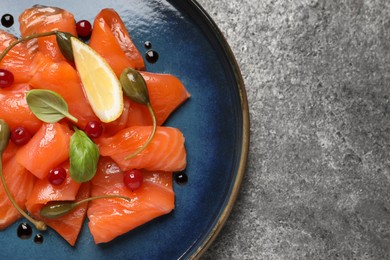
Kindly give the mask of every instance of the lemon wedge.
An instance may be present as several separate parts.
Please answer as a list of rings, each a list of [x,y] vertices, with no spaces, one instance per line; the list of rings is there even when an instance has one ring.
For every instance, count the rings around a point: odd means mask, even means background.
[[[123,104],[123,97],[121,85],[113,70],[104,59],[99,54],[86,44],[74,37],[71,37],[71,41],[76,68],[78,72],[82,82],[86,96],[96,116],[103,122],[111,122],[118,118],[122,114],[124,105]]]

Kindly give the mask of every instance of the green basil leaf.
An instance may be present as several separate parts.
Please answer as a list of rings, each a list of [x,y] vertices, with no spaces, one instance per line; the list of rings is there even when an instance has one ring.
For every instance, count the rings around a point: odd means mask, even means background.
[[[99,157],[99,150],[95,143],[82,131],[75,128],[75,131],[71,138],[70,143],[70,174],[71,178],[77,182],[86,182],[92,179],[95,175],[97,170],[97,166]]]
[[[73,121],[77,123],[78,120],[68,112],[68,106],[65,100],[57,93],[49,90],[41,89],[35,89],[29,91],[26,96],[27,103],[34,115],[41,120],[47,123],[53,123],[57,122],[65,117],[66,117]]]

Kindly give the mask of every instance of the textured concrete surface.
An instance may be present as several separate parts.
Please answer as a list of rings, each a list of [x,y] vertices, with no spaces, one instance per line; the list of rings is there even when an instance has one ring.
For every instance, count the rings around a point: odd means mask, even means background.
[[[390,259],[390,88],[390,0],[322,0],[247,0],[239,1],[217,0],[199,0],[200,4],[208,11],[228,40],[240,65],[247,89],[251,120],[251,143],[248,168],[236,206],[218,238],[205,255],[203,259]]]

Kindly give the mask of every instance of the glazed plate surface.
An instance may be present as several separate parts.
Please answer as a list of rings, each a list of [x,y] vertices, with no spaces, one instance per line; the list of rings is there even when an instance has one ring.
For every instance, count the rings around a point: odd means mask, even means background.
[[[181,80],[191,94],[191,98],[172,115],[165,125],[179,128],[185,136],[188,159],[188,166],[185,172],[188,176],[188,182],[185,186],[174,183],[175,197],[175,210],[169,214],[156,219],[106,244],[95,245],[85,224],[75,247],[71,247],[51,229],[44,233],[44,242],[39,245],[34,243],[32,239],[22,240],[17,237],[16,230],[20,221],[0,232],[0,258],[59,259],[175,259],[197,257],[206,249],[216,236],[229,214],[234,202],[244,173],[248,149],[249,122],[246,96],[240,73],[230,49],[213,22],[196,2],[179,0],[175,1],[149,0],[142,1],[128,0],[105,1],[101,0],[70,0],[66,1],[50,0],[38,0],[34,3],[29,0],[2,0],[0,15],[10,13],[16,20],[21,12],[35,4],[61,7],[73,13],[76,20],[86,19],[92,22],[97,13],[104,8],[114,8],[122,18],[135,44],[142,53],[146,52],[144,41],[150,41],[160,57],[155,64],[146,63],[146,71],[173,74]],[[0,28],[19,36],[19,25],[16,21],[11,28]],[[34,229],[32,238],[38,232]]]

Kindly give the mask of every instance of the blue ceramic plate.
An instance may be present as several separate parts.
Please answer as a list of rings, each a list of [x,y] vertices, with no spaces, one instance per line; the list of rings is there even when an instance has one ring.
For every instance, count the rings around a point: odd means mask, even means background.
[[[61,7],[73,13],[76,20],[86,19],[92,21],[97,13],[103,8],[110,7],[115,9],[123,19],[135,43],[141,52],[145,52],[144,41],[151,41],[155,50],[159,53],[159,60],[154,64],[147,64],[147,71],[173,74],[180,78],[191,94],[191,98],[171,116],[166,125],[177,127],[184,133],[188,155],[188,166],[186,170],[189,180],[186,185],[173,184],[176,195],[175,210],[171,213],[156,219],[104,245],[95,245],[86,224],[83,229],[75,247],[71,247],[52,230],[45,231],[43,244],[35,244],[32,239],[22,240],[17,237],[16,230],[19,222],[0,232],[0,259],[12,258],[69,259],[164,259],[197,258],[204,252],[216,236],[227,218],[235,200],[244,173],[248,149],[249,120],[245,90],[239,70],[229,47],[218,29],[201,7],[195,1],[131,0],[117,0],[113,1],[97,0],[35,0],[38,4]],[[34,4],[29,0],[1,0],[0,15],[8,13],[17,18],[22,11]],[[19,36],[19,26],[17,22],[10,28],[1,28]]]

